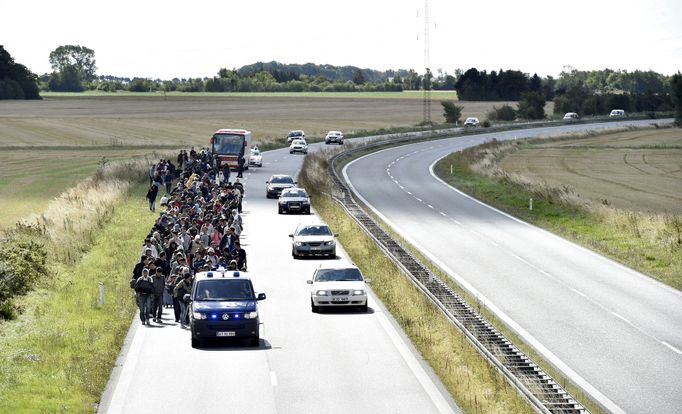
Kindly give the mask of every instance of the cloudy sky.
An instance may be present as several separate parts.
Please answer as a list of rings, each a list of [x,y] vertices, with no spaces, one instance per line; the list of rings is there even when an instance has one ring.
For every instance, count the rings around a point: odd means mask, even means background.
[[[196,0],[192,1],[160,0],[119,0],[111,2],[92,0],[32,1],[0,0],[0,41],[16,60],[39,74],[50,72],[49,53],[59,45],[76,44],[94,49],[99,75],[161,78],[214,76],[220,68],[235,68],[258,61],[351,65],[382,70],[403,68],[424,71],[424,0],[347,0],[334,2],[305,0]],[[594,0],[479,0],[475,1],[429,0],[430,67],[451,73],[456,69],[516,69],[545,76],[556,75],[567,65],[580,69],[649,69],[670,75],[682,69],[682,0],[616,1]]]

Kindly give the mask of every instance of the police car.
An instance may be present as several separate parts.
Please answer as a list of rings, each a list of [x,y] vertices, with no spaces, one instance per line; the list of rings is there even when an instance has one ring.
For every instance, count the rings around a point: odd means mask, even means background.
[[[199,348],[205,340],[214,339],[237,338],[248,338],[252,346],[259,346],[259,318],[257,302],[266,299],[265,293],[255,293],[251,279],[246,272],[219,269],[212,271],[196,273],[191,296],[190,320],[192,347]]]

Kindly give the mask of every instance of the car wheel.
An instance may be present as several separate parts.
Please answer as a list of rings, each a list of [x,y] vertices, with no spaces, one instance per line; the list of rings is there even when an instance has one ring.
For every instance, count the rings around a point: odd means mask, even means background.
[[[313,301],[311,297],[311,309],[312,313],[319,313],[319,306],[315,306]]]
[[[329,254],[329,258],[333,259],[336,258],[336,252],[335,250],[333,251]]]
[[[289,151],[290,154],[293,154],[293,151]]]
[[[278,214],[283,214],[283,209],[282,208],[278,208]]]
[[[292,257],[295,259],[299,258],[298,257],[298,256],[295,251],[296,250],[292,249]]]
[[[202,343],[200,339],[196,338],[192,338],[191,340],[191,344],[192,348],[193,348],[197,349],[201,347]]]
[[[359,307],[360,312],[367,313],[368,311],[368,306],[366,302],[365,304]]]
[[[250,339],[250,345],[254,347],[258,347],[260,344],[260,338],[258,335]]]

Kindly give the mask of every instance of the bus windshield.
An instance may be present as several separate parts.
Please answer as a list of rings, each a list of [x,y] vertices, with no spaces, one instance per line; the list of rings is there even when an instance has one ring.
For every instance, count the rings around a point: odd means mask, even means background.
[[[213,146],[215,154],[231,154],[235,155],[239,154],[242,150],[244,143],[244,135],[228,134],[214,134],[214,141]]]

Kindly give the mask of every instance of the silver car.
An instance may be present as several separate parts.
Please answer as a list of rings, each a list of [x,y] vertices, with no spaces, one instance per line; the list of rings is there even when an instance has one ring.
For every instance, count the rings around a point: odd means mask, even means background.
[[[295,152],[299,152],[307,155],[308,149],[307,142],[306,144],[305,140],[299,139],[295,139],[297,140],[293,140],[289,148],[289,153],[292,154]]]
[[[328,225],[324,224],[300,224],[294,233],[289,235],[292,240],[292,254],[293,258],[298,258],[305,255],[312,256],[318,255],[325,256],[332,258],[336,258],[336,242],[335,238],[337,235],[332,232]]]

